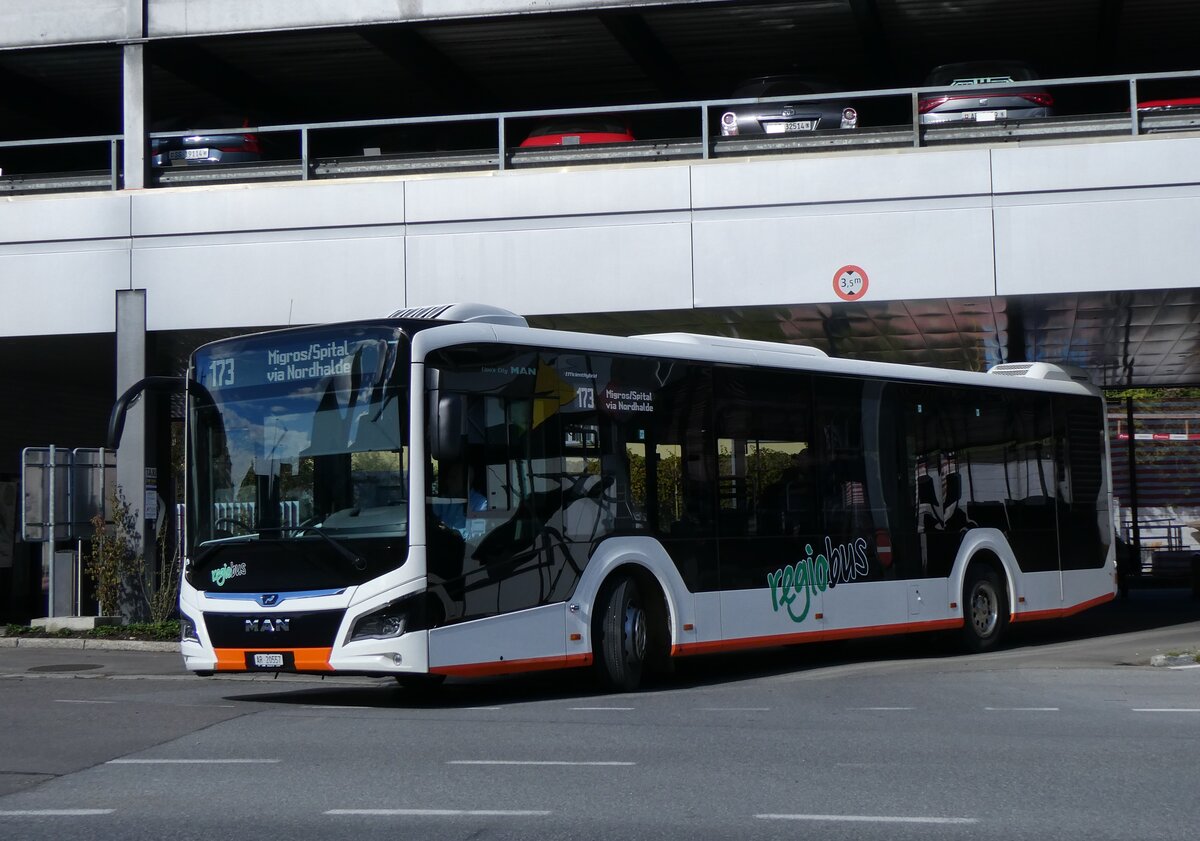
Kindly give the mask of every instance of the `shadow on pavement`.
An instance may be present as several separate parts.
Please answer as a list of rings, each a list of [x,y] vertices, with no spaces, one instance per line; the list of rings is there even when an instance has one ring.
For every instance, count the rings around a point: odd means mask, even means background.
[[[619,697],[601,692],[588,668],[486,679],[449,681],[434,689],[417,690],[402,688],[389,679],[381,679],[373,686],[322,686],[224,696],[231,701],[309,706],[434,709],[460,709],[568,699],[575,700],[593,698],[610,705]],[[812,669],[862,662],[951,657],[963,655],[953,633],[905,635],[771,648],[746,652],[677,659],[670,675],[660,676],[645,688],[649,691],[724,684]],[[1128,596],[1068,618],[1011,626],[1004,649],[1031,648],[1200,622],[1200,604],[1187,589],[1146,589],[1132,589]]]

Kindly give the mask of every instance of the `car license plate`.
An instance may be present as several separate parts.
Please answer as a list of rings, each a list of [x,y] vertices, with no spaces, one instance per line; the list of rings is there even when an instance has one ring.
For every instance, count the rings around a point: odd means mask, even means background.
[[[992,122],[997,120],[1006,118],[1007,114],[1006,110],[995,110],[991,111],[986,111],[966,112],[963,119],[979,122]]]
[[[283,653],[254,653],[252,659],[253,665],[258,668],[282,668],[286,662]]]
[[[814,121],[810,120],[802,121],[772,122],[765,123],[765,127],[766,133],[771,134],[810,131],[814,130]]]
[[[171,150],[169,153],[169,159],[173,161],[180,160],[188,160],[207,159],[209,156],[209,148],[197,148],[181,150]]]

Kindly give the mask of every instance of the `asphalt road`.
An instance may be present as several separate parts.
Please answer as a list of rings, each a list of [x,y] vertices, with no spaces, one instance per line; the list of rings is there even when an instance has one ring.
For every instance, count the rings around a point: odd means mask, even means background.
[[[1016,628],[1004,650],[962,657],[936,638],[900,638],[682,661],[673,675],[644,693],[601,696],[581,673],[449,683],[433,696],[414,696],[384,680],[254,676],[202,679],[183,674],[175,654],[0,648],[0,838],[414,838],[692,839],[696,838],[949,839],[1193,839],[1200,824],[1200,670],[1149,667],[1150,655],[1200,646],[1200,605],[1181,591],[1135,591],[1132,598],[1059,623]]]

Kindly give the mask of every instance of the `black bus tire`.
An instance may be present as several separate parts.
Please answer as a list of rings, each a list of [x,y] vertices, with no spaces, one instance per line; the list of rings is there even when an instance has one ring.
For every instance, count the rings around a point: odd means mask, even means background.
[[[595,655],[598,676],[602,685],[608,690],[628,692],[638,689],[646,672],[651,633],[650,622],[637,582],[631,576],[623,575],[613,581],[611,586],[605,588],[607,596],[600,600],[597,626],[600,632]]]
[[[993,566],[984,562],[974,562],[969,567],[964,581],[963,596],[964,625],[962,631],[962,643],[969,652],[983,652],[994,648],[999,642],[1008,624],[1009,612],[1008,594],[1002,578]]]

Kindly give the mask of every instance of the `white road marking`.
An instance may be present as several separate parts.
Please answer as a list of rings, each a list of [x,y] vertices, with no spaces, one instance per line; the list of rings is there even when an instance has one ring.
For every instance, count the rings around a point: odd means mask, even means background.
[[[1023,712],[1056,712],[1061,710],[1057,707],[984,707],[985,711]]]
[[[67,817],[105,815],[114,813],[115,809],[41,809],[39,810],[0,810],[0,817],[47,816],[63,816]]]
[[[446,763],[450,765],[486,765],[490,766],[501,765],[526,766],[600,766],[604,767],[619,766],[635,766],[636,762],[618,761],[567,761],[545,760],[453,760]]]
[[[910,711],[915,709],[915,707],[907,706],[875,706],[873,707],[862,707],[850,708],[851,710],[858,711]]]
[[[498,711],[504,708],[500,706],[478,706],[476,707],[469,707],[464,709],[475,711]]]
[[[1195,664],[1184,665],[1174,666],[1167,667],[1171,670],[1177,670],[1196,669],[1200,668],[1200,663]]]
[[[1139,712],[1156,713],[1200,713],[1200,709],[1196,708],[1135,708],[1131,711]]]
[[[278,759],[240,759],[236,758],[220,759],[184,759],[118,759],[110,760],[105,764],[207,764],[211,765],[228,764],[277,764],[282,761]]]
[[[760,814],[753,817],[760,819],[769,820],[847,822],[907,823],[924,824],[977,824],[977,819],[971,818],[947,817],[870,816],[850,815]]]
[[[636,708],[630,707],[571,707],[570,710],[575,711],[632,711]]]
[[[770,711],[771,708],[763,707],[709,707],[707,708],[697,708],[701,711],[708,711],[721,712],[728,711],[732,712],[751,711]]]
[[[115,701],[107,700],[86,700],[64,699],[55,699],[55,703],[84,704],[107,704],[109,705],[117,703]]]
[[[460,810],[438,809],[333,809],[325,811],[325,815],[405,816],[512,816],[516,817],[529,816],[545,816],[553,813],[547,810]]]

